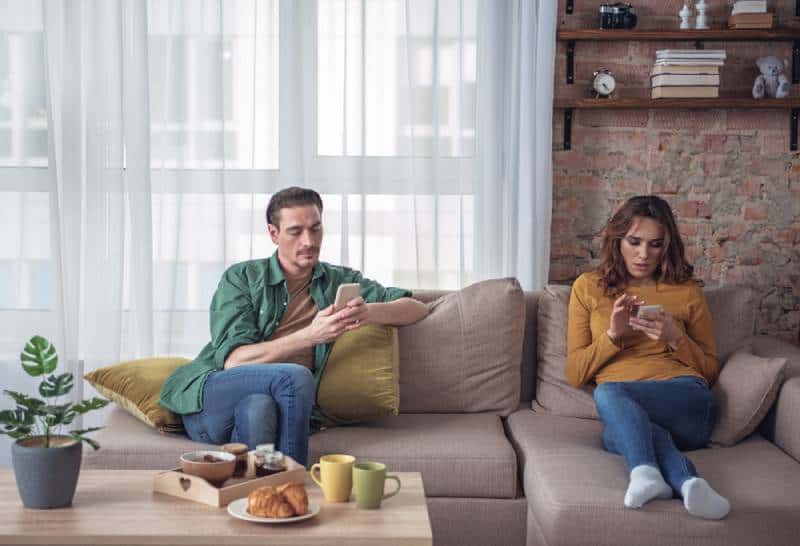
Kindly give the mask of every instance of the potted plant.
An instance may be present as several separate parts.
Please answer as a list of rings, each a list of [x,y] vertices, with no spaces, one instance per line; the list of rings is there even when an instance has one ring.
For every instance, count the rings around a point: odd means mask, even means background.
[[[95,449],[99,449],[98,443],[84,436],[102,427],[70,431],[66,434],[61,434],[61,428],[72,423],[77,416],[106,406],[110,401],[97,397],[74,404],[70,403],[59,404],[58,398],[69,393],[73,386],[73,373],[53,374],[59,362],[55,347],[43,337],[35,336],[29,340],[20,356],[22,368],[32,377],[43,376],[38,392],[46,401],[14,391],[4,390],[16,403],[16,409],[0,411],[0,432],[17,440],[12,446],[12,461],[19,493],[24,505],[30,508],[56,508],[71,505],[77,482],[81,462],[82,442],[86,442]]]

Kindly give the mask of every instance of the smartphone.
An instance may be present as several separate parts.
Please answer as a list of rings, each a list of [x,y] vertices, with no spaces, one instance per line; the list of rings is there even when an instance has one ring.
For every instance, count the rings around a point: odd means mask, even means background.
[[[347,284],[342,284],[338,287],[334,304],[334,312],[337,312],[343,309],[349,301],[360,296],[360,285],[357,283],[345,283]]]
[[[661,304],[653,304],[649,305],[640,305],[637,310],[636,318],[642,318],[646,315],[655,315],[661,312],[663,308]]]

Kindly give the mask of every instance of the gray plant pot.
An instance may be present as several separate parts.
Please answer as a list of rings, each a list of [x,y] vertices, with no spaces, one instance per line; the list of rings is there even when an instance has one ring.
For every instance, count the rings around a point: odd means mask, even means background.
[[[12,446],[12,461],[18,490],[23,504],[29,508],[43,509],[70,506],[74,496],[81,464],[82,443],[68,436],[51,436],[51,444],[57,446],[49,448],[38,447],[41,443],[42,437],[34,437],[17,440]]]

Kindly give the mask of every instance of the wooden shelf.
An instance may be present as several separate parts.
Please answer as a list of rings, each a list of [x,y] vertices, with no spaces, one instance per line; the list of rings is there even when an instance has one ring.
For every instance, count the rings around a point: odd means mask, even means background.
[[[560,41],[689,41],[695,42],[710,41],[758,41],[762,40],[781,41],[789,41],[800,39],[800,27],[781,27],[768,30],[718,29],[700,30],[659,30],[593,29],[559,30],[556,37]]]
[[[790,97],[782,99],[760,99],[731,97],[709,98],[674,98],[652,99],[644,97],[630,98],[618,98],[600,99],[588,98],[556,98],[554,102],[554,108],[605,109],[711,109],[715,108],[724,109],[800,109],[800,97]]]

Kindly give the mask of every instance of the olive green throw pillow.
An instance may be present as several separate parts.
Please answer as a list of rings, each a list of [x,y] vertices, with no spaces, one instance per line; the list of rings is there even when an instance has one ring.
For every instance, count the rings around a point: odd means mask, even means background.
[[[83,376],[98,392],[146,424],[163,432],[180,432],[184,430],[180,416],[160,406],[158,402],[163,383],[177,368],[189,362],[186,358],[164,357],[162,358],[149,358],[124,362],[97,369]]]
[[[323,372],[317,392],[317,404],[320,411],[330,424],[352,424],[371,417],[397,415],[399,411],[399,348],[397,328],[373,325],[368,325],[344,334],[335,342]]]

